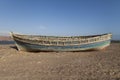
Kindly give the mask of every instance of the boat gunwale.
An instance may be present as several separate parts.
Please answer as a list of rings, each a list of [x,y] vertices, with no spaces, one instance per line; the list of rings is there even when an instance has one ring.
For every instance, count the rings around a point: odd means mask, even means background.
[[[13,37],[13,35],[22,36],[37,37],[45,38],[49,37],[47,38],[87,38],[100,36],[108,35],[112,35],[112,33],[106,33],[97,35],[93,35],[81,36],[50,36],[38,35],[28,35],[15,33],[12,32],[10,33]]]
[[[109,36],[113,35],[109,33],[105,34],[104,34],[97,36],[93,37],[92,35],[92,37],[88,36],[91,37],[87,39],[90,39],[99,38],[103,36],[107,36],[110,38],[106,39],[95,41],[84,43],[83,44],[93,43],[107,40],[111,39],[111,37]],[[35,43],[27,42],[29,41],[26,39],[22,40],[20,40],[24,38],[21,38],[18,36],[16,35],[18,35],[23,36],[24,36],[24,35],[16,34],[12,34],[13,39],[15,40],[17,40],[27,43],[33,44],[37,44],[39,43]],[[39,44],[40,45],[44,45],[49,46],[47,45],[52,46],[58,46],[58,45],[50,44]],[[83,45],[81,44],[72,44],[70,45],[69,43],[69,46],[76,45]],[[49,40],[42,40],[45,41],[51,41]],[[64,45],[60,45],[60,43],[59,46],[66,46]],[[16,39],[16,36],[18,37],[17,38],[18,38],[20,39],[18,39]],[[30,41],[35,41],[33,40],[29,40]],[[64,43],[64,41],[59,41],[62,42]],[[26,34],[25,37],[26,36],[27,36]],[[58,42],[57,40],[56,42]],[[67,40],[66,42],[68,42]],[[80,35],[80,37],[81,37],[81,36]],[[56,39],[56,38],[55,37],[55,39]],[[81,40],[82,40],[82,39],[81,38]],[[83,38],[83,40],[84,40],[84,39]],[[26,40],[26,41],[25,42],[25,40]],[[73,41],[74,41],[74,40],[73,39]],[[77,39],[77,41],[78,41],[78,40]],[[53,40],[53,42],[54,42],[54,41]]]

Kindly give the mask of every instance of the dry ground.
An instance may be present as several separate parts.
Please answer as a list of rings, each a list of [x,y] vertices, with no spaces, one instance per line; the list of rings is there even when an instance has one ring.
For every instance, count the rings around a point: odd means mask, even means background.
[[[120,43],[112,43],[110,47],[109,46],[106,50],[98,51],[79,52],[35,52],[37,53],[29,52],[23,52],[17,51],[14,47],[14,45],[0,45],[0,80],[120,80]]]

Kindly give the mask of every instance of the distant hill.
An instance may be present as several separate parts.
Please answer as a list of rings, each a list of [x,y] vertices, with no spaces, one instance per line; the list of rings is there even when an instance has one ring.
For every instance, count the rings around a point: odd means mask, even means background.
[[[13,39],[9,36],[0,36],[0,41],[11,41]]]

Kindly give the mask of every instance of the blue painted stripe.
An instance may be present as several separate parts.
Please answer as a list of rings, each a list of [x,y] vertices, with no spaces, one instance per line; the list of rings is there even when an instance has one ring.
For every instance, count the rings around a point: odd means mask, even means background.
[[[19,45],[27,50],[47,50],[60,51],[68,51],[77,50],[90,49],[104,46],[110,44],[110,40],[106,40],[106,41],[99,42],[87,44],[80,45],[76,45],[72,46],[74,45],[70,46],[51,46],[41,45],[33,44],[25,43],[18,41],[16,41],[18,45]]]

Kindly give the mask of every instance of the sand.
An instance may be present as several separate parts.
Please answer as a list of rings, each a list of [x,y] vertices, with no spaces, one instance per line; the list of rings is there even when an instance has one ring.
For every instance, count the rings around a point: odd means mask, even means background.
[[[0,45],[0,80],[120,80],[120,43],[112,43],[106,50],[96,51],[78,52],[34,52],[29,52],[17,51],[14,44],[10,45]]]

